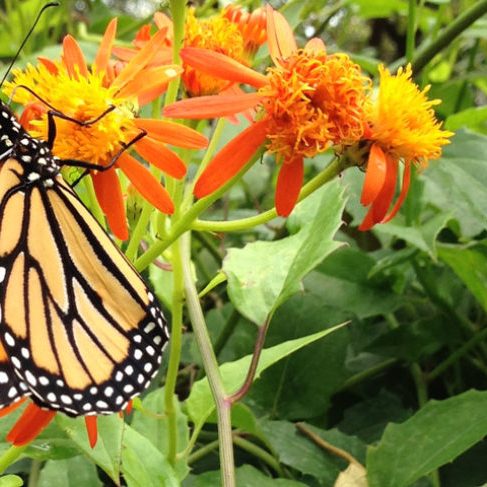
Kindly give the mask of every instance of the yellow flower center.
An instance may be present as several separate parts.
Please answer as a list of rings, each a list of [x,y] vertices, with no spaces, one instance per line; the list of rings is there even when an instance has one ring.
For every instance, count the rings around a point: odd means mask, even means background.
[[[411,79],[411,68],[409,64],[405,69],[401,68],[395,76],[382,66],[379,68],[380,74],[380,84],[378,98],[372,106],[368,117],[372,134],[370,138],[379,144],[383,150],[395,158],[424,164],[430,159],[438,158],[441,153],[441,146],[449,143],[448,139],[453,133],[441,130],[441,124],[436,120],[434,111],[432,107],[441,102],[437,100],[427,100],[428,87],[421,92]]]
[[[210,50],[224,54],[244,64],[247,64],[244,48],[244,40],[236,24],[221,16],[217,16],[207,19],[196,19],[194,9],[189,9],[186,20],[184,45],[187,47],[196,47]],[[185,66],[184,72],[182,76],[183,81],[188,93],[192,96],[210,95],[218,93],[229,86],[229,82],[201,72],[190,66]]]
[[[259,91],[268,97],[265,107],[269,121],[268,139],[269,143],[268,150],[277,154],[280,159],[289,160],[297,156],[312,157],[325,150],[332,144],[350,144],[362,137],[364,130],[364,113],[369,85],[366,78],[362,75],[359,66],[354,63],[345,54],[326,55],[325,51],[314,51],[300,50],[285,60],[283,64],[269,70],[269,84]]]
[[[27,86],[40,97],[63,114],[81,122],[85,122],[97,118],[111,106],[117,107],[92,125],[82,126],[70,121],[56,118],[56,136],[53,153],[61,158],[74,158],[106,166],[121,148],[123,143],[129,142],[138,131],[133,122],[135,112],[138,108],[136,98],[117,98],[116,89],[104,86],[103,81],[104,73],[89,72],[87,76],[70,77],[65,67],[59,63],[57,65],[58,73],[52,73],[42,64],[36,66],[28,65],[25,71],[17,70],[13,72],[13,81],[5,84],[5,93],[10,93],[19,85]],[[46,113],[38,119],[30,122],[32,136],[46,140],[48,127]],[[25,90],[19,88],[15,90],[14,100],[24,105],[33,102],[38,102],[37,98]]]

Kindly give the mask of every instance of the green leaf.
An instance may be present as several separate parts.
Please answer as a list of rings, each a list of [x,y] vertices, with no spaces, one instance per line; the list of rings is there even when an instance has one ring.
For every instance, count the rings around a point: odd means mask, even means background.
[[[335,333],[324,340],[320,340],[290,355],[263,372],[261,378],[252,387],[248,396],[249,401],[263,411],[268,411],[275,419],[301,420],[322,415],[329,407],[331,396],[351,374],[345,363],[350,345],[351,335],[348,328]],[[327,327],[323,320],[328,320],[333,323],[343,322],[349,317],[345,312],[324,304],[321,296],[307,293],[295,296],[285,303],[275,314],[265,341],[269,346],[315,333]],[[320,379],[316,381],[316,375],[309,372],[313,370],[320,370]]]
[[[146,438],[129,426],[126,426],[123,439],[122,459],[122,471],[128,487],[179,487],[180,483],[175,472],[163,454],[154,446],[150,440]]]
[[[365,318],[391,312],[398,308],[404,300],[392,292],[390,282],[378,282],[369,278],[369,274],[375,264],[375,260],[369,255],[357,249],[351,248],[343,248],[334,253],[305,278],[305,290],[320,298],[322,303],[347,312],[350,319],[354,316]]]
[[[485,311],[487,311],[487,245],[482,244],[472,248],[467,248],[456,246],[441,246],[439,249],[439,258],[449,265],[458,276],[462,280],[478,301]]]
[[[441,230],[446,227],[447,223],[451,219],[451,215],[447,213],[439,213],[420,225],[416,226],[406,226],[400,225],[396,222],[379,225],[375,228],[377,232],[394,236],[403,240],[415,247],[429,254],[432,259],[436,260],[437,255],[436,240]]]
[[[342,244],[332,240],[334,235],[341,224],[341,216],[344,206],[343,188],[337,180],[324,186],[298,205],[288,223],[295,233],[287,238],[273,242],[264,242],[260,241],[248,244],[242,249],[229,249],[228,254],[224,261],[223,270],[228,278],[228,291],[231,301],[242,314],[258,325],[262,325],[270,314],[284,301],[300,289],[300,280],[330,253]]]
[[[334,327],[306,337],[288,341],[262,351],[254,380],[258,378],[263,371],[278,361],[290,354],[341,328],[345,324],[341,324]],[[191,419],[197,424],[206,419],[214,409],[214,403],[207,379],[205,378],[198,381],[194,384],[189,397],[186,402],[187,410]],[[230,393],[238,389],[242,384],[246,376],[251,360],[252,355],[247,355],[241,359],[221,365],[220,370],[226,391]]]
[[[105,472],[115,483],[119,482],[122,441],[123,433],[125,425],[123,419],[116,415],[98,417],[98,439],[95,447],[91,448],[88,440],[84,418],[69,418],[63,415],[56,415],[56,422],[71,439],[78,448],[82,452]]]
[[[160,388],[148,394],[142,401],[142,409],[134,411],[131,427],[147,439],[165,456],[168,454],[168,420],[165,414],[164,393],[164,388]],[[175,400],[177,431],[178,435],[177,440],[178,450],[181,451],[185,449],[189,440],[189,430],[187,417],[181,412],[179,402]],[[184,458],[177,461],[175,468],[178,474],[178,479],[183,479],[190,472]]]
[[[94,464],[88,461],[85,457],[78,456],[64,460],[49,460],[44,466],[41,471],[38,483],[38,487],[100,487],[103,485],[98,477],[97,470]]]
[[[369,447],[367,457],[367,470],[370,487],[408,487],[416,480],[454,459],[483,438],[487,433],[487,417],[485,413],[487,406],[487,393],[473,390],[442,401],[430,401],[418,412],[402,424],[390,424],[386,429],[378,445]]]
[[[469,108],[449,116],[445,123],[445,129],[455,131],[461,128],[467,128],[480,133],[487,134],[487,107],[475,107]]]
[[[452,144],[446,147],[440,160],[431,162],[430,166],[424,173],[425,187],[424,196],[427,201],[441,211],[452,215],[458,222],[463,236],[468,237],[476,235],[487,228],[487,170],[485,162],[485,155],[487,151],[487,137],[482,135],[459,131],[452,140]]]
[[[341,470],[346,468],[347,462],[318,446],[309,438],[301,433],[293,423],[284,421],[262,421],[262,428],[274,450],[278,455],[280,463],[287,465],[304,474],[313,476],[323,485],[332,485]],[[356,438],[350,437],[336,430],[326,431],[306,425],[307,428],[330,443],[349,452],[354,456],[363,456],[364,445]]]
[[[0,477],[0,487],[20,487],[24,485],[24,483],[22,479],[16,475],[7,475]]]

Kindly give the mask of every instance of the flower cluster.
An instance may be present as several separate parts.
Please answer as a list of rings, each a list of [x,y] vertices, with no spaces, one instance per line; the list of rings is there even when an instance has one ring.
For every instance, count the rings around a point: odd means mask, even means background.
[[[372,82],[348,56],[342,53],[328,54],[322,41],[316,38],[308,42],[304,49],[298,49],[289,25],[283,16],[267,6],[267,33],[270,54],[275,65],[263,75],[216,52],[205,49],[184,48],[181,53],[185,62],[211,75],[237,83],[247,83],[258,89],[255,93],[199,98],[180,101],[166,108],[165,115],[180,118],[202,118],[234,115],[250,108],[258,108],[253,124],[221,150],[203,171],[194,188],[196,197],[203,197],[215,191],[238,173],[262,144],[271,153],[276,154],[276,161],[280,166],[276,189],[275,204],[277,213],[282,216],[288,216],[298,200],[303,178],[303,161],[331,147],[340,154],[368,140],[370,149],[368,161],[358,160],[355,164],[367,166],[362,203],[371,207],[360,227],[363,231],[393,217],[403,202],[408,188],[411,162],[422,165],[440,155],[441,147],[452,134],[441,129],[431,108],[438,101],[428,101],[425,96],[427,89],[421,92],[411,80],[410,66],[393,76],[384,68],[380,68],[381,78],[378,97],[373,99]],[[400,160],[405,166],[402,190],[394,208],[386,215],[395,193],[397,176]]]
[[[48,119],[54,114],[56,130],[53,151],[66,166],[88,161],[99,169],[90,171],[97,198],[114,235],[121,239],[128,238],[123,186],[119,179],[119,169],[148,202],[163,213],[172,214],[175,208],[170,194],[147,166],[154,166],[168,178],[181,179],[186,175],[186,164],[167,144],[189,149],[205,148],[208,140],[198,132],[182,124],[160,119],[139,117],[140,109],[163,94],[172,80],[181,76],[188,98],[169,105],[163,111],[164,116],[185,119],[232,117],[242,113],[251,114],[251,124],[219,151],[199,174],[193,186],[194,196],[203,198],[217,191],[239,174],[264,149],[274,156],[279,169],[275,197],[276,212],[283,217],[289,215],[299,199],[304,177],[304,161],[332,148],[338,156],[356,154],[355,165],[366,168],[361,203],[369,209],[359,229],[367,230],[392,218],[400,208],[408,192],[412,163],[422,167],[439,156],[452,134],[442,129],[432,110],[439,100],[427,100],[427,88],[422,91],[414,84],[410,65],[394,74],[380,66],[380,83],[376,95],[372,89],[372,81],[349,56],[343,53],[328,53],[323,42],[315,37],[300,49],[285,18],[269,6],[250,13],[234,6],[229,6],[218,15],[201,21],[190,8],[186,19],[182,66],[172,64],[173,27],[169,18],[160,12],[153,16],[157,31],[152,35],[150,23],[138,30],[131,48],[114,46],[117,27],[116,19],[109,23],[92,64],[88,65],[79,44],[69,35],[64,38],[61,60],[40,58],[39,63],[13,72],[13,80],[5,85],[5,92],[25,107],[20,122],[34,136],[46,140],[52,135]],[[18,446],[30,441],[51,421],[56,413],[30,404],[7,438]],[[267,40],[273,64],[264,74],[251,68],[256,51]],[[96,417],[86,417],[86,423],[91,444],[96,443]],[[404,166],[398,199],[393,203],[400,167]],[[0,417],[19,406],[20,402],[0,410]],[[241,91],[240,84],[250,85],[254,90]]]

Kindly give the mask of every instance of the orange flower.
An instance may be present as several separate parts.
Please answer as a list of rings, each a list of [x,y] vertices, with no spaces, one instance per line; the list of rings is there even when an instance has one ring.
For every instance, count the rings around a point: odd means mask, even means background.
[[[219,14],[207,19],[196,19],[194,8],[188,9],[186,18],[184,46],[189,47],[205,48],[225,55],[241,63],[248,65],[259,46],[265,41],[265,15],[261,8],[249,15],[238,7],[229,7]],[[194,96],[216,94],[228,89],[231,85],[228,80],[208,74],[185,63],[183,67],[182,81],[188,94]],[[163,30],[165,34],[165,44],[158,53],[158,60],[154,59],[154,64],[169,62],[172,56],[172,52],[169,46],[172,44],[172,22],[168,17],[158,11],[154,16],[154,21],[159,30]],[[137,34],[134,43],[135,49],[125,48],[114,48],[114,54],[123,61],[129,61],[146,42],[151,39],[150,26],[146,25],[141,28]]]
[[[165,31],[160,31],[118,72],[109,61],[118,22],[114,18],[107,27],[93,65],[88,67],[78,43],[69,35],[64,38],[62,61],[57,63],[43,58],[36,67],[30,65],[23,71],[14,71],[14,80],[6,85],[6,91],[14,94],[14,100],[27,106],[22,119],[34,137],[46,139],[48,134],[47,107],[38,101],[43,100],[69,117],[82,122],[96,119],[110,107],[115,107],[93,124],[82,126],[67,120],[56,118],[56,136],[53,149],[54,154],[63,160],[80,160],[103,166],[109,165],[122,148],[144,131],[148,134],[135,143],[134,147],[140,156],[170,176],[179,179],[185,175],[186,167],[183,161],[167,147],[166,143],[187,148],[201,148],[207,145],[207,139],[194,130],[173,122],[135,117],[140,105],[164,92],[168,82],[181,72],[181,68],[174,65],[159,66],[155,67],[150,65],[165,41]],[[122,190],[115,169],[121,169],[140,193],[155,207],[165,213],[173,213],[174,206],[165,188],[152,175],[148,169],[127,152],[123,152],[112,169],[91,172],[97,198],[113,232],[119,239],[126,239],[128,234]],[[24,85],[38,95],[38,99],[26,90],[14,89],[18,85]]]
[[[362,138],[365,127],[365,112],[370,81],[362,75],[359,67],[344,54],[327,55],[323,42],[318,39],[311,40],[304,49],[298,49],[289,25],[283,16],[267,6],[267,30],[270,53],[275,65],[265,76],[221,54],[206,50],[185,47],[180,54],[185,62],[212,75],[237,83],[247,83],[259,89],[256,93],[211,97],[203,97],[181,101],[166,107],[164,114],[171,117],[188,118],[222,117],[236,114],[257,106],[262,107],[254,123],[233,140],[211,161],[196,183],[194,192],[197,197],[204,197],[219,188],[240,171],[259,147],[265,143],[268,151],[275,154],[280,167],[276,190],[275,202],[277,213],[286,217],[296,205],[303,179],[303,162],[305,157],[313,157],[333,145],[349,145]]]
[[[393,76],[385,67],[380,66],[380,86],[377,100],[371,105],[367,118],[369,126],[367,137],[371,143],[361,201],[364,206],[371,206],[359,228],[361,230],[367,230],[378,223],[385,223],[394,217],[404,202],[409,188],[412,162],[424,168],[430,159],[435,159],[441,156],[441,146],[449,143],[449,139],[454,133],[441,130],[441,124],[437,121],[432,107],[438,104],[441,100],[427,100],[428,87],[421,91],[411,80],[412,73],[410,64]],[[404,162],[404,167],[402,187],[398,199],[388,214],[394,196],[400,160]]]

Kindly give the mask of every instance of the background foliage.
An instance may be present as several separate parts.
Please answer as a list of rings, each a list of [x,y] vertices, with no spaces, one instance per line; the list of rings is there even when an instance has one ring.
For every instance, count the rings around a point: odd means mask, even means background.
[[[487,150],[487,20],[484,16],[452,41],[419,72],[416,81],[421,85],[431,84],[431,96],[444,99],[437,111],[448,129],[458,131],[440,159],[414,178],[410,194],[400,216],[366,234],[355,230],[365,213],[357,201],[364,175],[354,168],[301,203],[288,221],[279,218],[245,233],[215,235],[195,231],[192,248],[199,289],[203,289],[222,268],[229,283],[213,287],[203,298],[206,320],[226,384],[236,391],[244,379],[259,327],[272,316],[255,383],[246,397],[234,407],[232,414],[238,486],[300,486],[365,485],[364,467],[370,487],[442,486],[447,487],[473,487],[486,484],[487,426],[487,173],[485,157]],[[218,445],[212,399],[188,322],[178,383],[179,450],[188,447],[189,456],[181,455],[175,467],[168,465],[162,388],[165,374],[143,399],[126,425],[117,417],[101,418],[99,444],[93,450],[88,447],[83,422],[59,417],[25,452],[24,458],[11,467],[0,480],[0,487],[21,485],[58,487],[96,487],[104,485],[205,487],[219,485]],[[321,35],[330,51],[345,50],[371,75],[381,61],[395,66],[404,61],[411,2],[404,0],[341,0],[276,3],[302,39]],[[63,8],[45,17],[19,64],[41,54],[58,52],[57,40],[68,31],[76,35],[87,53],[94,52],[94,42],[114,14],[120,15],[120,38],[129,40],[157,3],[121,1],[63,2]],[[256,214],[258,209],[272,207],[273,162],[265,159],[205,215],[205,219],[239,218]],[[430,0],[416,8],[416,45],[421,49],[475,2],[471,0]],[[0,55],[5,61],[14,54],[42,1],[30,0],[16,3],[5,0],[0,37]],[[148,274],[160,299],[170,307],[171,275],[154,264]],[[315,175],[330,159],[327,153],[307,164],[308,177]],[[220,6],[208,1],[197,5],[198,14],[209,15]],[[17,417],[13,415],[0,421],[0,442]],[[227,124],[222,143],[235,135],[237,128]],[[337,478],[349,465],[347,485]],[[0,452],[7,451],[8,443],[0,443]],[[195,427],[202,428],[197,438],[192,436]],[[257,7],[259,2],[247,1],[246,6]],[[350,324],[337,329],[331,328],[346,321]]]

